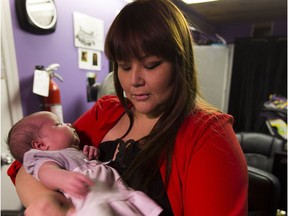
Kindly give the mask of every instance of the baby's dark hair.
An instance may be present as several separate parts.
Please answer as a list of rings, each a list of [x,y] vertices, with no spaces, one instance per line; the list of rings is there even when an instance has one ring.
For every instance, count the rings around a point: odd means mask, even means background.
[[[23,163],[23,159],[24,153],[32,149],[32,142],[33,140],[37,140],[39,137],[39,125],[36,125],[36,123],[31,123],[27,121],[28,120],[24,118],[15,124],[10,130],[8,134],[7,141],[8,146],[11,153],[14,158],[18,161],[22,163]]]

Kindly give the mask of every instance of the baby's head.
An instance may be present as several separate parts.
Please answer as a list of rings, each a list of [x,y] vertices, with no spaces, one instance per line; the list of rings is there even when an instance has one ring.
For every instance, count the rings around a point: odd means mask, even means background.
[[[78,147],[80,141],[78,136],[74,128],[72,128],[71,124],[61,122],[57,116],[51,112],[41,111],[42,112],[37,112],[25,117],[15,124],[10,130],[8,136],[7,142],[11,153],[13,157],[17,160],[22,163],[24,154],[26,152],[33,148],[33,149],[46,150],[56,150],[63,149],[69,147]]]

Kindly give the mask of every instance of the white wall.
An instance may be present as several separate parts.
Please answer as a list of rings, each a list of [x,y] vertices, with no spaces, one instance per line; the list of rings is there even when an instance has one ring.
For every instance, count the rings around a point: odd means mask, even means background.
[[[223,46],[218,46],[195,46],[195,57],[196,67],[198,71],[199,86],[203,97],[209,102],[224,112],[227,112],[228,108],[228,104],[230,84],[232,66],[234,45]]]
[[[8,132],[12,125],[12,120],[10,110],[11,112],[10,106],[7,88],[5,68],[2,62],[1,69],[2,69],[1,74],[1,158],[4,157],[8,157],[12,158],[8,150],[8,147],[5,142]],[[21,208],[21,204],[17,195],[15,188],[7,174],[8,165],[1,164],[1,181],[0,179],[1,185],[1,210],[18,210]]]
[[[14,123],[23,117],[21,103],[19,93],[19,83],[17,66],[16,61],[16,57],[14,45],[11,20],[9,2],[5,0],[1,2],[1,157],[6,155],[10,155],[5,141],[8,131]],[[10,179],[7,175],[7,170],[9,166],[1,164],[1,210],[18,210],[22,207],[14,186]]]

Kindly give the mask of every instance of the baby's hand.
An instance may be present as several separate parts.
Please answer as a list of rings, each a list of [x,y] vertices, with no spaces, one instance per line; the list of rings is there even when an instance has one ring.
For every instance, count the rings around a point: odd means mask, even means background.
[[[75,172],[69,172],[71,171],[67,172],[66,171],[65,180],[65,184],[64,181],[61,187],[60,187],[62,191],[67,193],[75,197],[80,198],[85,198],[89,191],[91,186],[93,185],[93,181],[91,180],[87,177],[79,173]]]
[[[87,156],[89,160],[96,159],[99,157],[99,153],[100,153],[98,149],[99,148],[97,148],[93,146],[91,146],[85,145],[83,149],[83,153]]]

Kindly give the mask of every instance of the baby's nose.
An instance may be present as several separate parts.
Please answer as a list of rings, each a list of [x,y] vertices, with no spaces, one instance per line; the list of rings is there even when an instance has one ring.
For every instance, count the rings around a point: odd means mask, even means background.
[[[71,123],[67,123],[65,124],[69,127],[72,127],[72,124]]]

